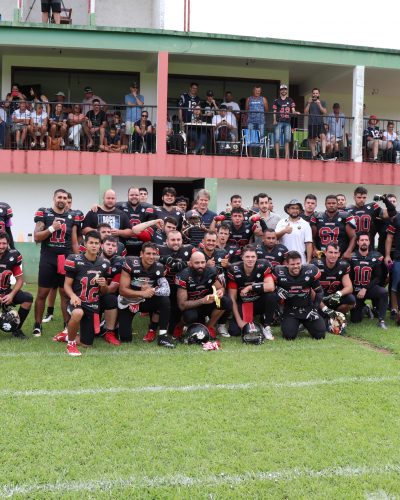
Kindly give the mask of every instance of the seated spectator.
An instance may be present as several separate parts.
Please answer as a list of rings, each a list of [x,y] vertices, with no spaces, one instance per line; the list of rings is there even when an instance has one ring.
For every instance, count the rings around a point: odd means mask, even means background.
[[[333,110],[327,117],[326,122],[329,126],[330,133],[335,137],[340,147],[340,143],[343,143],[343,138],[345,130],[345,125],[346,121],[344,113],[340,109],[340,103],[333,103]]]
[[[0,149],[2,149],[5,145],[6,129],[7,121],[7,117],[6,112],[3,107],[0,107]]]
[[[392,143],[392,149],[395,151],[400,151],[400,144],[399,137],[395,130],[394,129],[394,123],[393,121],[389,121],[387,125],[387,130],[383,132],[382,140],[387,141]]]
[[[238,134],[236,117],[232,112],[228,110],[226,105],[221,105],[219,110],[219,114],[215,115],[212,120],[212,124],[215,125],[215,136],[217,141],[237,141]]]
[[[35,107],[35,109],[30,116],[29,133],[31,137],[31,148],[33,149],[39,145],[42,150],[46,147],[44,140],[45,135],[47,134],[48,120],[48,115],[44,108],[42,103],[38,102]]]
[[[103,145],[107,123],[106,113],[101,108],[99,99],[93,99],[92,104],[94,108],[86,113],[87,123],[90,136],[90,139],[87,145],[87,150],[94,146],[94,141],[99,137],[99,145]]]
[[[110,122],[110,127],[114,127],[117,131],[117,133],[121,135],[121,139],[123,134],[125,133],[125,124],[122,119],[121,111],[118,110],[114,112],[111,123]]]
[[[54,108],[54,112],[51,112],[49,120],[50,126],[50,133],[49,137],[53,140],[59,138],[60,140],[60,146],[64,147],[65,143],[65,138],[68,128],[67,124],[68,116],[63,110],[63,103],[57,103]]]
[[[117,130],[116,127],[112,125],[109,130],[106,131],[105,138],[105,144],[100,144],[100,151],[105,152],[115,153],[119,153],[123,152],[127,150],[127,145],[121,145],[121,136],[120,131]]]
[[[191,119],[191,124],[196,125],[196,126],[187,125],[187,140],[188,146],[192,150],[193,154],[197,154],[205,150],[205,148],[207,141],[207,134],[206,127],[202,126],[203,122],[202,117],[202,111],[200,106],[196,105],[193,110],[193,113]]]
[[[135,128],[135,137],[134,135],[135,143],[135,152],[153,152],[155,145],[155,136],[153,132],[153,127],[151,122],[148,118],[148,111],[143,110],[141,114],[141,119],[135,122],[134,126]],[[144,151],[140,150],[144,147]]]
[[[28,129],[30,122],[31,112],[27,109],[27,105],[26,101],[20,101],[19,106],[12,114],[12,132],[15,133],[15,138],[17,150],[24,147],[27,136]]]
[[[382,140],[383,136],[383,132],[380,130],[378,125],[379,121],[375,115],[371,115],[368,121],[368,128],[364,132],[364,136],[368,150],[371,151],[373,157],[373,161],[378,161],[378,154],[379,150],[384,151],[392,149],[393,145],[391,141],[386,141]]]
[[[55,104],[61,103],[63,107],[63,112],[67,113],[68,114],[72,112],[72,107],[70,103],[66,103],[65,100],[65,93],[61,91],[58,91],[55,95],[54,93],[55,99]],[[55,106],[54,104],[53,107]]]
[[[169,120],[167,123],[167,151],[170,153],[184,153],[184,139],[183,135],[179,131],[175,133],[172,123]]]
[[[330,128],[328,123],[327,122],[324,126],[325,133],[326,139],[326,153],[327,157],[332,156],[330,157],[338,158],[339,156],[339,142],[336,136],[332,133],[331,134]]]
[[[38,95],[40,94],[32,87],[31,86],[29,93],[28,100],[32,102],[32,110],[34,110],[36,106],[36,104],[40,103],[43,104],[43,108],[48,115],[50,114],[51,108],[48,98],[43,94]]]
[[[68,122],[69,128],[68,137],[69,141],[73,141],[75,150],[80,150],[80,139],[83,132],[86,136],[88,140],[88,147],[91,147],[93,144],[89,131],[87,123],[88,119],[82,112],[81,106],[78,103],[73,106],[72,112],[68,116]]]

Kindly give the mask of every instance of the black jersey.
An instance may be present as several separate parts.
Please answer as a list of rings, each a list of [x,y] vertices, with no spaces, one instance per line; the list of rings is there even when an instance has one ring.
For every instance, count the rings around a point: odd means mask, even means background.
[[[302,213],[298,216],[303,219],[309,223],[310,223],[310,222],[313,216],[314,218],[316,214],[315,210],[312,214],[308,215],[304,214],[306,213]]]
[[[284,314],[304,319],[313,307],[313,301],[311,291],[320,292],[321,286],[319,281],[320,273],[318,267],[312,264],[302,265],[299,276],[292,276],[286,266],[276,266],[273,270],[277,288],[283,288],[287,294],[284,305]]]
[[[241,260],[241,248],[235,243],[231,242],[227,242],[227,243],[224,248],[216,247],[227,252],[228,257],[231,264],[236,262],[240,262]]]
[[[292,98],[288,97],[284,99],[280,98],[274,99],[272,107],[276,116],[276,120],[279,122],[285,122],[290,123],[292,110],[295,106],[295,103]]]
[[[64,267],[66,272],[66,276],[73,279],[72,290],[80,299],[82,304],[82,308],[95,312],[99,312],[99,287],[96,280],[101,277],[108,278],[109,276],[110,264],[109,260],[99,255],[95,261],[88,260],[84,254],[69,254],[65,261]]]
[[[95,213],[91,209],[86,215],[83,222],[82,228],[88,228],[86,227],[97,228],[98,224],[106,223],[110,225],[112,229],[124,230],[130,228],[129,218],[124,212],[117,208],[115,208],[110,211],[106,211],[99,207]]]
[[[355,219],[356,234],[363,232],[370,234],[370,236],[374,235],[376,231],[375,228],[375,222],[377,218],[381,218],[383,214],[382,210],[378,204],[374,202],[367,204],[362,207],[352,206],[346,209],[349,215]]]
[[[187,292],[188,300],[196,300],[213,293],[212,287],[217,279],[217,270],[213,267],[205,267],[203,274],[198,275],[192,268],[188,267],[181,272],[177,274],[175,282],[178,287],[186,290]]]
[[[240,247],[243,247],[249,243],[250,239],[253,234],[252,224],[246,222],[242,222],[244,223],[237,229],[232,223],[230,229],[229,242],[236,244]]]
[[[84,215],[82,211],[78,209],[73,209],[75,210],[70,210],[69,212],[74,215],[75,220],[77,225],[78,233],[79,235],[81,232],[82,226],[84,218]]]
[[[330,295],[343,288],[342,279],[344,275],[349,275],[350,271],[350,266],[348,261],[339,259],[334,267],[331,269],[327,266],[325,258],[320,259],[314,259],[311,263],[317,266],[321,274],[319,280],[324,292],[324,296]]]
[[[165,245],[167,237],[166,233],[163,231],[159,229],[155,230],[157,231],[152,230],[151,232],[150,230],[151,237],[151,241],[156,244],[161,246]]]
[[[160,257],[159,262],[165,266],[166,270],[166,278],[170,285],[175,285],[175,280],[176,274],[183,270],[188,266],[188,262],[192,253],[193,247],[192,245],[184,245],[176,251],[174,251],[168,247],[164,245],[158,247]]]
[[[178,209],[174,208],[170,211],[166,210],[165,208],[161,206],[162,207],[156,207],[155,211],[156,219],[163,219],[163,220],[167,217],[171,217],[176,220],[178,230],[181,230],[183,221],[183,216],[184,214],[180,211]]]
[[[144,286],[153,288],[157,287],[159,279],[165,277],[165,268],[163,264],[159,262],[156,262],[147,269],[143,268],[140,257],[131,256],[126,257],[126,258],[122,269],[130,275],[131,279],[131,283],[130,285],[132,290],[138,291],[142,290]]]
[[[21,266],[22,262],[22,257],[20,253],[16,250],[12,249],[8,249],[3,255],[0,259],[0,296],[7,295],[11,290],[11,284],[10,282],[11,276],[17,277],[22,275],[23,273]]]
[[[4,202],[0,202],[0,232],[5,232],[6,228],[10,226],[10,219],[12,218],[13,214],[12,208],[8,204]]]
[[[129,222],[131,228],[141,223],[156,219],[155,212],[155,208],[153,205],[146,203],[139,203],[133,207],[129,202],[120,202],[115,206],[128,216]],[[125,244],[127,250],[127,254],[139,256],[143,241],[133,235],[125,240]],[[151,236],[153,233],[153,228],[147,228]]]
[[[393,255],[393,260],[397,260],[396,261],[400,260],[400,214],[397,214],[390,222],[387,228],[387,233],[393,235],[393,243],[392,247]]]
[[[231,265],[228,269],[228,288],[238,290],[238,299],[244,302],[253,302],[259,299],[263,291],[251,290],[244,297],[240,296],[241,290],[247,286],[256,283],[262,283],[266,277],[271,276],[272,268],[269,262],[262,259],[257,260],[253,269],[250,274],[246,274],[243,262]]]
[[[190,122],[192,117],[192,112],[193,108],[200,104],[200,99],[197,95],[195,96],[188,93],[183,93],[180,97],[178,101],[178,107],[182,109],[182,117],[184,122]]]
[[[382,273],[383,256],[378,251],[371,250],[366,256],[362,256],[358,251],[353,252],[351,259],[351,277],[353,284],[354,292],[357,292],[364,288],[369,288],[379,283]]]
[[[344,211],[338,211],[332,219],[326,211],[324,212],[318,213],[311,217],[310,223],[311,227],[315,226],[316,230],[315,246],[320,250],[325,250],[330,243],[338,243],[341,253],[344,253],[348,247],[349,241],[346,230],[347,225],[355,229],[356,225],[356,221],[353,215],[351,215]]]
[[[215,262],[215,266],[220,274],[222,271],[223,273],[224,269],[221,264],[222,259],[226,259],[229,255],[227,250],[218,248],[215,248],[213,254],[210,256],[205,252],[204,247],[202,243],[200,243],[198,247],[193,249],[193,252],[198,251],[204,254],[206,262],[207,262],[213,258]]]
[[[55,231],[46,239],[41,242],[41,254],[67,255],[72,252],[72,235],[73,227],[80,225],[79,215],[76,215],[74,211],[68,211],[61,214],[57,213],[51,208],[47,208],[41,207],[35,212],[34,223],[41,222],[44,224],[44,228],[47,229],[58,219],[61,223],[61,228]]]
[[[108,259],[110,262],[110,266],[109,273],[107,279],[109,285],[112,282],[117,282],[119,283],[122,269],[125,262],[125,258],[118,255],[115,255]],[[108,258],[103,254],[102,256],[107,259]]]
[[[271,265],[273,268],[277,265],[282,265],[288,251],[287,247],[281,244],[277,244],[270,250],[264,246],[266,245],[257,245],[256,249],[258,258],[262,259],[266,259]]]

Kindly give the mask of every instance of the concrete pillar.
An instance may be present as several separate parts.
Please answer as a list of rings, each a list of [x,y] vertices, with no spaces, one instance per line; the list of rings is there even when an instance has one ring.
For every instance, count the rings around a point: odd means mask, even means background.
[[[364,94],[364,88],[365,66],[355,66],[353,70],[353,84],[352,107],[352,115],[354,118],[352,129],[352,158],[354,162],[362,162],[362,148],[363,126],[363,116]]]
[[[168,79],[168,52],[159,52],[158,55],[157,84],[157,124],[156,147],[157,154],[166,154],[167,109]]]

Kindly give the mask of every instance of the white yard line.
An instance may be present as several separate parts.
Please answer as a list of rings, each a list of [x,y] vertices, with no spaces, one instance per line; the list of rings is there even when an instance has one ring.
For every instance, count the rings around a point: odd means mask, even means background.
[[[318,470],[296,468],[277,471],[252,471],[237,475],[226,473],[204,475],[200,477],[186,476],[182,474],[153,477],[132,476],[125,478],[118,478],[98,480],[64,481],[64,482],[11,485],[0,486],[0,498],[10,498],[16,495],[31,495],[37,493],[53,493],[92,492],[98,491],[109,492],[115,489],[174,487],[209,487],[223,485],[234,486],[256,481],[261,482],[279,482],[300,479],[321,479],[338,477],[351,478],[365,475],[400,474],[400,464],[389,464],[378,466],[355,466],[335,467]]]

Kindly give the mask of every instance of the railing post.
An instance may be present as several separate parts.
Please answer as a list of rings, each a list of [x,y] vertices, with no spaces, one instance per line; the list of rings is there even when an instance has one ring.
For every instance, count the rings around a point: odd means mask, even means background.
[[[365,67],[363,66],[355,66],[353,70],[353,85],[352,108],[352,114],[354,118],[352,129],[352,158],[354,162],[362,162],[362,150],[363,128],[364,87]]]
[[[166,154],[167,121],[167,104],[168,82],[168,52],[159,52],[158,55],[157,84],[157,121],[156,150],[158,154]]]
[[[16,0],[16,7],[14,10],[13,22],[17,23],[21,22],[22,17],[23,5],[23,0]]]
[[[95,26],[96,24],[96,17],[95,0],[88,0],[88,9],[89,25],[91,26]]]

